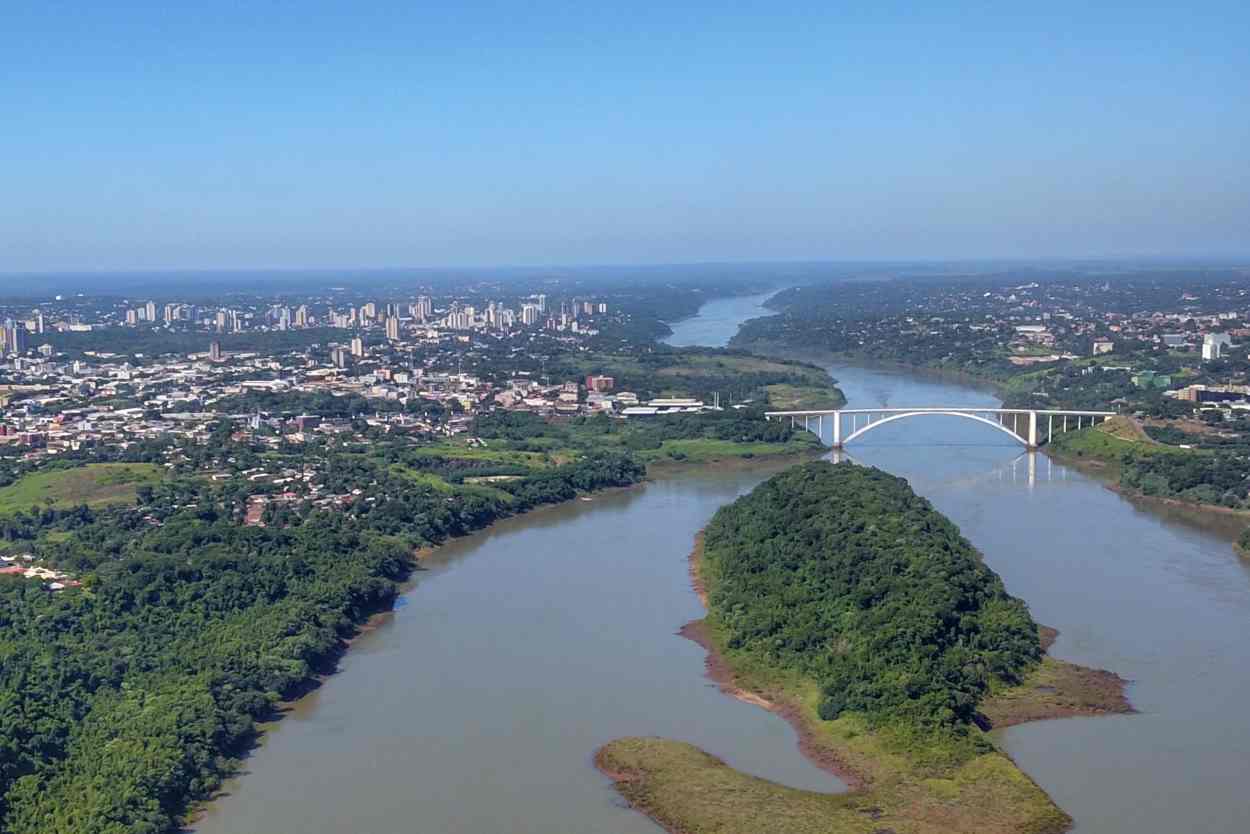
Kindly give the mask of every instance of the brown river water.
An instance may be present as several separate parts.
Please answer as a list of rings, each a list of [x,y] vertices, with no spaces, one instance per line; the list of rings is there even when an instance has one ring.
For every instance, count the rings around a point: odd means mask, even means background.
[[[658,827],[623,805],[590,760],[597,746],[622,735],[657,735],[690,741],[746,771],[802,788],[837,792],[844,786],[800,756],[793,731],[775,715],[723,695],[703,676],[703,651],[676,632],[703,611],[689,584],[686,561],[694,536],[716,509],[778,470],[779,463],[674,471],[642,486],[512,519],[439,549],[394,610],[353,645],[335,675],[270,728],[240,775],[192,828],[200,834],[395,834],[418,831],[433,834],[656,834]],[[1230,527],[1132,503],[1078,472],[1026,452],[992,428],[955,418],[927,417],[893,423],[864,436],[847,450],[852,460],[899,474],[955,521],[1038,620],[1062,632],[1053,652],[1060,657],[1126,676],[1138,715],[1045,722],[1005,730],[998,741],[1076,820],[1075,831],[1102,834],[1231,833],[1250,829],[1250,565],[1233,554]],[[989,405],[994,396],[957,384],[898,372],[831,367],[852,406]],[[760,296],[710,302],[696,317],[674,324],[674,344],[725,344],[744,319],[765,314]]]

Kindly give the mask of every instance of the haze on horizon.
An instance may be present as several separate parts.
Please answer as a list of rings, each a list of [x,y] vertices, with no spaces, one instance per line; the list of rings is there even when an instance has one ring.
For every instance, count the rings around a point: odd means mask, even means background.
[[[1244,2],[1086,4],[1062,0],[1026,11],[964,0],[927,10],[910,3],[635,3],[606,8],[544,0],[467,4],[282,2],[189,6],[144,0],[60,5],[21,1],[6,4],[0,142],[0,272],[653,263],[727,261],[1247,255],[1250,247],[1250,10]]]

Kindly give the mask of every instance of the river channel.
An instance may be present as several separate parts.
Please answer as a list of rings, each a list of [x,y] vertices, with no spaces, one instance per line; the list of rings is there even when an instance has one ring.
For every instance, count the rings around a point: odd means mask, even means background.
[[[710,468],[674,472],[644,485],[512,519],[439,549],[393,611],[355,643],[334,676],[269,729],[245,769],[193,828],[201,834],[390,834],[401,831],[446,834],[656,834],[658,827],[624,806],[590,761],[597,746],[622,735],[657,735],[691,741],[746,771],[799,787],[836,792],[843,787],[799,755],[792,730],[774,715],[724,696],[703,677],[703,650],[675,633],[703,610],[689,586],[686,560],[693,537],[715,510],[774,472],[776,463]],[[1077,820],[1076,831],[1103,834],[1241,833],[1250,815],[1250,567],[1233,555],[1230,533],[1134,504],[1079,473],[1022,451],[1012,440],[988,427],[956,418],[928,417],[886,425],[859,439],[848,452],[854,460],[904,476],[962,529],[1038,620],[1062,631],[1053,652],[1064,659],[1116,671],[1133,682],[1128,693],[1140,715],[1040,723],[1007,730],[999,742]],[[830,369],[852,406],[993,405],[993,394],[915,375],[839,366]],[[674,325],[674,344],[725,344],[744,319],[763,314],[764,295],[711,302],[697,316]]]

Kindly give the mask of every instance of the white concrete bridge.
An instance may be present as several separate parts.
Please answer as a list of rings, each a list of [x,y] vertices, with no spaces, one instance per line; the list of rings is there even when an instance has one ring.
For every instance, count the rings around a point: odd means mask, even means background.
[[[826,420],[831,423],[832,448],[838,448],[883,425],[910,418],[930,416],[954,416],[983,423],[1009,435],[1029,449],[1035,449],[1052,438],[1054,434],[1082,428],[1113,416],[1116,412],[1096,411],[947,407],[917,407],[913,408],[887,408],[781,411],[765,412],[768,419],[790,419],[791,425],[798,426],[800,419],[804,428],[824,439]]]

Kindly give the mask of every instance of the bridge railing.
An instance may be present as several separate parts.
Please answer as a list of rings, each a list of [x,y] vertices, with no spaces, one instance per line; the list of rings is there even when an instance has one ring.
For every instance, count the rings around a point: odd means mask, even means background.
[[[961,417],[985,423],[1010,435],[1029,448],[1034,449],[1051,440],[1056,432],[1065,433],[1071,428],[1078,429],[1113,416],[1116,412],[1089,410],[1000,408],[987,407],[896,407],[776,411],[764,412],[767,419],[790,418],[792,426],[797,426],[799,418],[803,418],[803,427],[810,432],[815,417],[815,431],[823,442],[825,435],[824,424],[827,417],[832,423],[832,444],[835,449],[883,424],[917,416],[938,415]],[[844,433],[844,417],[850,417],[850,431]],[[860,426],[860,415],[865,416],[865,425]],[[1025,417],[1023,430],[1021,424],[1021,416]]]

